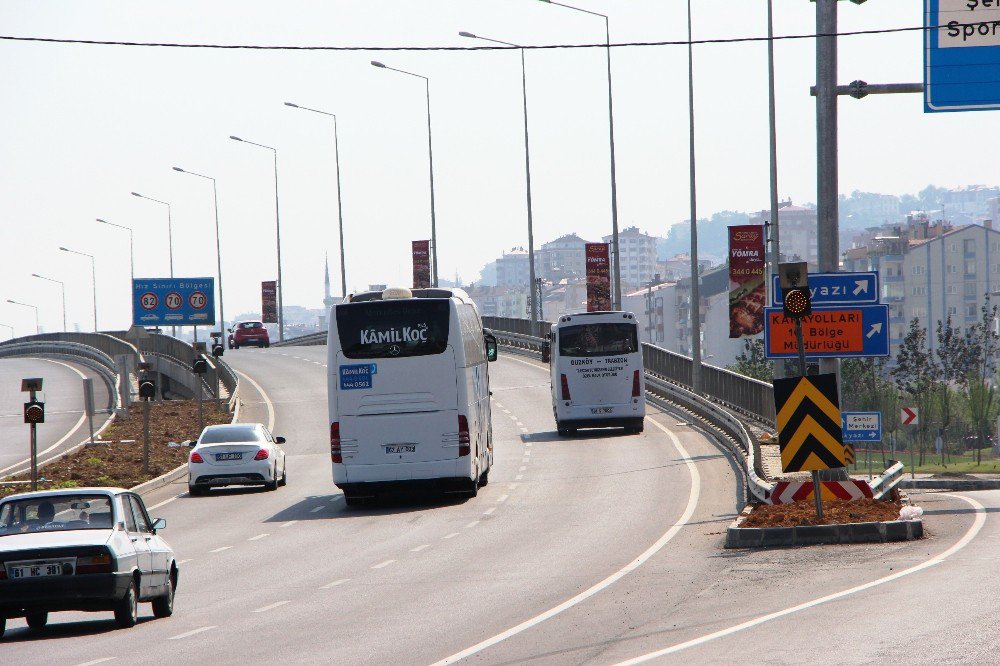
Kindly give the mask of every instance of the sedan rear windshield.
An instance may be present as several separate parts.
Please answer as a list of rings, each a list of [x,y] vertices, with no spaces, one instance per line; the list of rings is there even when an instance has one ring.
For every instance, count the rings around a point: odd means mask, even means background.
[[[637,325],[633,324],[619,323],[602,323],[571,326],[560,329],[558,333],[559,353],[564,356],[577,357],[632,353],[638,351]]]
[[[335,311],[340,342],[344,355],[351,359],[391,358],[440,354],[447,348],[449,335],[450,303],[449,299],[409,299],[392,301],[372,301],[339,305]]]
[[[254,442],[261,441],[262,437],[256,428],[252,427],[231,427],[214,428],[206,429],[199,440],[201,444],[241,442]]]
[[[105,495],[89,495],[81,494],[35,497],[5,502],[0,506],[0,536],[4,536],[31,532],[94,529],[107,529],[113,527],[113,516],[110,498]]]

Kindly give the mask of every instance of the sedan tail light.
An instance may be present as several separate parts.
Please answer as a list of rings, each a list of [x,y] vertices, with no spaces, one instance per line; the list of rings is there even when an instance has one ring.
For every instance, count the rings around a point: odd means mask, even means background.
[[[458,415],[459,441],[459,457],[467,456],[471,454],[471,437],[467,417],[463,415]]]
[[[190,463],[203,463],[204,461],[203,457],[197,452],[192,452],[190,458]]]
[[[113,572],[112,559],[109,554],[101,554],[99,555],[84,557],[78,557],[77,562],[76,573],[78,574],[109,573]]]
[[[332,422],[330,428],[331,459],[333,463],[343,463],[339,422]]]
[[[263,449],[259,449],[254,458],[254,460],[258,461],[267,460],[269,457],[269,450],[261,448]]]

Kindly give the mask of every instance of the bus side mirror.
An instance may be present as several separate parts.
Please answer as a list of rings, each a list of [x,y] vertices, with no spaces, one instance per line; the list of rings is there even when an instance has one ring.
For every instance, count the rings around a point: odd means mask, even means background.
[[[550,345],[547,343],[543,345],[541,355],[542,353],[542,363],[550,363],[551,361]]]
[[[496,361],[498,357],[498,349],[497,340],[495,336],[491,334],[485,334],[484,339],[487,359],[490,363]]]

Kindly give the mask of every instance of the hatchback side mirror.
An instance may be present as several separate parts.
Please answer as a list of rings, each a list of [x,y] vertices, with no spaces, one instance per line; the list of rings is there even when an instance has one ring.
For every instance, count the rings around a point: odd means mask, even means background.
[[[284,444],[287,440],[282,436],[276,436],[274,439],[276,443],[280,444]]]

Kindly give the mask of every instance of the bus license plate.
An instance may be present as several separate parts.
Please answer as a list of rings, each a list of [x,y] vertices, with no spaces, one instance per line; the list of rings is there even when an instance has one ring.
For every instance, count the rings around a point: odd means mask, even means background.
[[[23,566],[11,567],[10,571],[12,579],[52,576],[62,575],[63,571],[63,563],[59,562],[54,562],[50,563],[44,563],[28,566]]]
[[[395,445],[385,445],[386,454],[415,453],[415,444],[399,444]]]
[[[613,413],[614,407],[599,407],[590,409],[591,413],[595,415],[602,414],[609,414]]]

